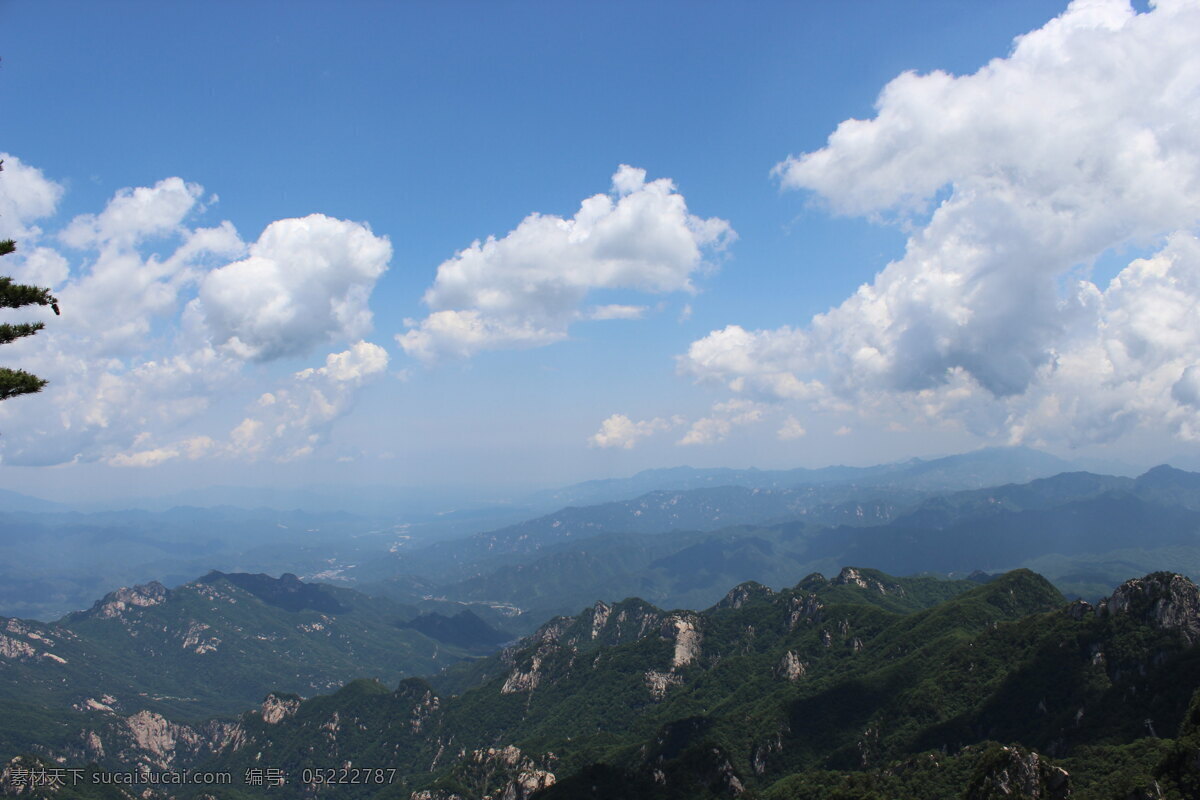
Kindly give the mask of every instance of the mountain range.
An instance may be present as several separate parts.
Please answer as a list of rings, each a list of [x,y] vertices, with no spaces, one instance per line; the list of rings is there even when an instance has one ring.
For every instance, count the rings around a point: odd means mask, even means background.
[[[1192,797],[1200,772],[1200,591],[1183,576],[1161,572],[1125,582],[1100,603],[1067,602],[1048,582],[1028,570],[958,581],[893,577],[875,570],[845,567],[832,578],[812,574],[782,592],[752,583],[736,586],[707,611],[665,611],[638,599],[592,605],[576,615],[550,620],[529,637],[485,659],[463,663],[431,680],[355,680],[332,694],[307,698],[273,691],[254,709],[235,718],[183,724],[105,709],[79,715],[77,743],[10,759],[4,778],[10,781],[16,765],[61,759],[95,770],[218,770],[243,778],[271,769],[287,780],[282,786],[248,785],[243,779],[216,795],[199,787],[149,791],[145,796],[410,798],[434,800],[497,798],[771,798],[1036,798]],[[65,788],[57,797],[84,797]]]

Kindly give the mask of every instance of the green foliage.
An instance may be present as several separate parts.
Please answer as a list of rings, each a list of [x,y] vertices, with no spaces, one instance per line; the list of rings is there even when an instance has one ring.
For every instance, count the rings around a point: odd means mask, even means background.
[[[19,308],[30,305],[50,306],[58,314],[57,298],[50,294],[49,289],[14,283],[10,277],[0,276],[0,308]],[[19,395],[39,392],[46,385],[46,381],[26,371],[0,368],[0,401]],[[41,323],[0,324],[0,344],[9,343],[19,338],[35,334],[45,326]],[[0,244],[0,256],[11,254],[17,249],[13,240],[2,240]],[[0,171],[3,164],[0,160]]]
[[[1195,797],[1200,771],[1200,650],[1177,612],[1195,606],[1200,594],[1192,584],[1161,574],[1139,580],[1137,601],[1103,613],[1069,605],[1048,581],[1023,569],[980,583],[897,578],[874,570],[846,568],[833,579],[811,574],[794,588],[775,593],[758,584],[741,584],[707,612],[664,611],[638,599],[592,606],[574,617],[554,619],[516,646],[470,665],[471,681],[456,677],[458,695],[438,695],[429,681],[405,678],[394,691],[376,680],[354,681],[333,694],[296,702],[282,719],[249,711],[239,721],[242,745],[194,766],[239,772],[253,766],[278,767],[295,777],[307,769],[384,765],[398,770],[393,786],[336,786],[321,790],[329,800],[393,800],[427,788],[437,797],[499,795],[519,776],[547,769],[559,778],[539,799],[715,800],[735,795],[762,800],[803,800],[810,798],[942,800],[1026,796],[1104,800],[1145,796],[1157,786],[1169,800]],[[245,787],[249,796],[270,796],[269,791]]]
[[[24,370],[15,370],[8,368],[0,368],[0,400],[8,399],[15,396],[39,392],[48,382]]]
[[[77,739],[81,725],[104,730],[118,713],[126,715],[146,709],[181,722],[237,712],[258,705],[269,691],[312,693],[331,690],[361,674],[374,674],[392,683],[407,676],[435,671],[441,664],[467,656],[464,650],[431,639],[398,624],[417,615],[416,609],[347,590],[261,576],[228,576],[217,573],[170,591],[153,585],[135,589],[143,597],[134,602],[112,593],[92,608],[50,624],[0,619],[3,635],[26,654],[0,661],[0,758],[34,746],[61,746]],[[292,609],[279,606],[279,587],[290,588],[310,606]],[[248,585],[267,600],[242,587]]]

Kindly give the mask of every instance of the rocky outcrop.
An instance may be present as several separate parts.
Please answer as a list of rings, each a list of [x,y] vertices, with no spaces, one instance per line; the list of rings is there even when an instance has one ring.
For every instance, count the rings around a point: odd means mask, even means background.
[[[1049,764],[1037,753],[1018,746],[994,746],[983,754],[972,778],[966,796],[967,800],[995,800],[1020,798],[1024,800],[1066,800],[1072,793],[1069,774],[1061,768]]]
[[[197,654],[202,654],[216,651],[220,643],[220,638],[210,635],[206,635],[206,631],[210,630],[210,626],[192,619],[183,633],[181,648],[185,650],[190,650]]]
[[[671,664],[672,669],[682,667],[692,663],[699,657],[702,640],[702,633],[699,626],[699,618],[694,614],[678,613],[670,615],[663,623],[659,633],[665,638],[674,639],[674,647]]]
[[[246,741],[245,731],[238,723],[214,720],[194,725],[175,723],[154,712],[144,710],[125,718],[112,716],[110,722],[95,730],[81,731],[79,749],[65,753],[68,757],[93,761],[105,756],[129,768],[157,770],[176,769],[224,752],[239,749]]]
[[[810,593],[791,597],[788,601],[788,630],[793,632],[802,621],[814,622],[821,622],[823,614],[824,605],[815,594]]]
[[[794,651],[786,652],[776,668],[775,673],[777,676],[792,682],[796,681],[803,677],[807,671],[807,664],[801,661]]]
[[[552,754],[547,754],[538,761],[526,755],[517,747],[509,745],[504,747],[475,750],[463,758],[455,771],[456,782],[470,788],[466,796],[444,790],[424,790],[410,794],[411,800],[516,800],[528,800],[534,793],[553,786],[557,779],[550,768],[556,759]]]
[[[871,575],[864,575],[863,571],[857,568],[846,567],[841,570],[838,576],[830,582],[834,585],[852,585],[877,592],[884,595],[895,594],[902,596],[905,594],[902,586],[886,584]]]
[[[550,787],[557,781],[554,774],[545,770],[532,769],[522,771],[515,776],[505,788],[500,796],[500,800],[528,800],[534,793]]]
[[[1110,615],[1128,614],[1140,619],[1161,630],[1179,631],[1190,645],[1200,641],[1200,588],[1182,575],[1166,572],[1156,572],[1143,578],[1127,581],[1117,588],[1112,596],[1100,602],[1099,613]]]
[[[1095,614],[1095,608],[1089,602],[1080,599],[1068,605],[1065,610],[1066,615],[1077,621],[1081,621]]]
[[[410,718],[410,729],[415,736],[421,734],[428,722],[441,709],[441,699],[433,693],[432,689],[427,689],[412,707]]]
[[[13,638],[0,634],[0,657],[7,659],[20,660],[30,659],[36,657],[37,653],[35,648],[28,642],[21,639]]]
[[[535,652],[530,657],[528,665],[525,669],[516,668],[510,673],[501,689],[501,694],[509,694],[532,691],[540,684],[542,676],[541,671],[543,657],[541,653]]]
[[[185,745],[190,749],[199,744],[199,737],[191,728],[170,722],[161,715],[148,711],[141,711],[127,719],[126,723],[137,748],[153,758],[155,766],[166,768],[176,760],[176,745]]]
[[[543,680],[543,664],[547,658],[563,649],[561,641],[576,620],[569,617],[559,617],[541,627],[536,633],[524,640],[517,646],[501,652],[501,659],[512,668],[501,689],[501,693],[506,694],[529,692],[536,688]]]
[[[595,640],[603,630],[611,613],[612,607],[598,600],[592,610],[591,639]]]
[[[169,590],[159,582],[153,581],[147,584],[121,588],[108,594],[94,605],[88,613],[99,618],[118,618],[129,609],[154,606],[166,602],[170,594]]]
[[[721,601],[717,604],[716,608],[721,609],[727,608],[734,609],[742,608],[747,603],[757,599],[768,599],[775,593],[769,587],[754,581],[747,581],[731,589]]]
[[[682,677],[672,672],[663,672],[651,670],[644,673],[644,678],[652,696],[655,700],[660,700],[664,697],[671,686],[683,684]]]
[[[271,693],[264,699],[260,711],[263,722],[267,724],[276,724],[294,715],[299,709],[301,704],[300,697],[293,695],[283,695]]]

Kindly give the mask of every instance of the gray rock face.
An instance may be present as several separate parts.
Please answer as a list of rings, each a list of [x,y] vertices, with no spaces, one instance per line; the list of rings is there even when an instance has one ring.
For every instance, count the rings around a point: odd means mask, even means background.
[[[894,594],[902,595],[906,594],[900,585],[888,585],[877,579],[863,574],[860,570],[852,567],[846,567],[830,582],[834,585],[853,585],[865,589],[876,591],[881,595]]]
[[[153,606],[158,605],[166,601],[170,593],[168,589],[156,580],[147,584],[130,587],[123,587],[107,595],[93,606],[90,613],[101,618],[111,618],[120,617],[123,613],[132,608]]]
[[[1200,641],[1200,588],[1182,575],[1166,572],[1156,572],[1143,578],[1127,581],[1117,588],[1111,597],[1101,602],[1100,613],[1109,615],[1128,614],[1144,620],[1157,629],[1179,631],[1190,645]]]
[[[789,602],[789,631],[793,631],[802,621],[819,622],[823,619],[823,613],[824,605],[815,594],[810,593],[803,596],[793,596]]]
[[[1001,746],[985,754],[967,792],[967,800],[999,800],[1003,798],[1020,798],[1024,800],[1065,800],[1072,795],[1069,775],[1065,770],[1047,763],[1038,753],[1019,747]]]
[[[776,675],[789,681],[794,682],[805,676],[807,669],[807,664],[800,660],[794,651],[789,650],[785,654],[777,666],[775,671]]]
[[[775,593],[770,588],[754,581],[747,581],[731,589],[721,601],[717,604],[716,608],[724,608],[739,609],[752,600],[762,598],[769,598]]]
[[[263,721],[267,724],[276,724],[294,715],[299,709],[301,703],[298,698],[271,693],[265,699],[261,707],[261,714]]]

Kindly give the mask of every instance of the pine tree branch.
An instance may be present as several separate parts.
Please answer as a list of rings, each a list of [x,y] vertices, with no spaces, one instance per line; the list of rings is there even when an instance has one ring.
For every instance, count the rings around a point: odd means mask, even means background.
[[[57,312],[57,300],[47,288],[15,283],[8,277],[0,276],[0,307],[9,308],[17,308],[33,304],[45,306],[49,305]]]
[[[16,340],[16,339],[32,335],[36,333],[44,328],[44,323],[38,322],[36,323],[6,324],[0,324],[0,344],[6,344]]]
[[[46,385],[47,381],[23,370],[14,370],[6,368],[0,368],[0,400],[5,400],[15,396],[38,392]]]

